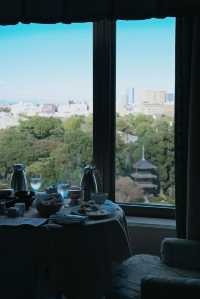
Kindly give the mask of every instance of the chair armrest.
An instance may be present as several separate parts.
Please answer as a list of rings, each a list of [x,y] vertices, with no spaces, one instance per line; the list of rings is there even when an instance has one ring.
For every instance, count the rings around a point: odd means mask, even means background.
[[[162,241],[161,246],[161,259],[163,263],[167,265],[172,267],[188,269],[195,270],[200,270],[200,241],[195,241],[183,239],[175,238],[166,238]]]
[[[172,298],[170,299],[176,298],[187,299],[185,298],[194,299],[199,298],[200,294],[200,279],[180,278],[161,278],[153,276],[147,276],[142,279],[141,284],[141,299],[147,299],[151,298],[156,299],[167,299]]]

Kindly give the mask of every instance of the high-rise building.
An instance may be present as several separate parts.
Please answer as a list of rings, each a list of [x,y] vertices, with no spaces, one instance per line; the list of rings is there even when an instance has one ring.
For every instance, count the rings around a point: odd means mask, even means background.
[[[172,117],[174,116],[174,94],[172,93],[168,93],[164,90],[145,90],[137,92],[135,98],[135,89],[133,88],[128,88],[123,96],[121,96],[120,101],[117,101],[117,112],[122,115],[128,114],[131,113],[135,114],[140,113],[157,117],[164,115]]]
[[[135,101],[134,94],[134,88],[129,88],[127,89],[126,98],[126,104],[127,106],[131,106],[134,105]]]
[[[150,104],[161,104],[161,105],[165,103],[166,95],[166,91],[160,90],[147,90],[143,92],[143,102],[148,102]]]
[[[168,104],[174,104],[174,102],[175,98],[174,93],[166,93],[165,99],[165,103]]]
[[[147,90],[142,93],[142,97],[140,100],[140,108],[142,113],[149,115],[157,116],[165,114],[164,113],[164,107],[166,96],[166,91],[160,90],[162,91],[152,90]]]

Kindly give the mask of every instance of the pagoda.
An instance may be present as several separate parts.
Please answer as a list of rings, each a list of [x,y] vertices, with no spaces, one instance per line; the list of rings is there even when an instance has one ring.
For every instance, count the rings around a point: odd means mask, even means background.
[[[159,181],[157,171],[157,167],[154,165],[149,161],[145,159],[144,151],[144,147],[143,145],[142,152],[142,156],[140,160],[136,162],[133,166],[133,172],[131,175],[132,178],[135,182],[144,192],[144,196],[145,202],[149,202],[148,197],[152,195],[158,195],[159,191]]]

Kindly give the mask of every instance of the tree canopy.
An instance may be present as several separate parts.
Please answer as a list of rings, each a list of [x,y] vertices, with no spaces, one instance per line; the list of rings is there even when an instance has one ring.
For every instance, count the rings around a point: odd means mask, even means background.
[[[41,174],[43,178],[43,188],[51,184],[62,181],[72,184],[79,184],[83,167],[87,164],[92,162],[92,124],[93,120],[92,115],[86,116],[73,116],[63,121],[59,119],[51,117],[41,117],[37,116],[24,118],[20,122],[18,126],[0,130],[0,178],[5,178],[9,176],[15,163],[25,163],[28,175]],[[175,188],[174,177],[174,124],[171,118],[165,117],[155,118],[145,115],[136,115],[131,114],[124,116],[117,116],[116,153],[116,178],[119,185],[116,186],[119,194],[119,186],[124,190],[131,190],[131,175],[134,163],[141,158],[143,145],[145,149],[145,158],[153,163],[157,168],[161,186],[161,195],[174,200],[174,192]],[[142,194],[142,192],[137,190],[137,192],[132,190],[124,201],[136,194]],[[136,190],[134,183],[132,188]]]

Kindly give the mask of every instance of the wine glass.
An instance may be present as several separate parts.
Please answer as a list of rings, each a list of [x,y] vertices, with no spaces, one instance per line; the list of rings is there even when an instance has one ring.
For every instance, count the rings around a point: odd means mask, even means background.
[[[42,179],[41,175],[35,175],[37,176],[32,176],[30,179],[30,184],[33,190],[34,191],[38,191],[40,188],[42,183]]]
[[[57,192],[62,196],[62,200],[63,199],[65,204],[67,204],[68,190],[68,184],[63,183],[59,183],[57,186]]]

